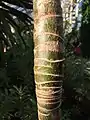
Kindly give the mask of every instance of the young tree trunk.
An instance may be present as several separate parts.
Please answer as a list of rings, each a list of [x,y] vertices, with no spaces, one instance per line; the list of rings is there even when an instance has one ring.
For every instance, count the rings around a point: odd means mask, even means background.
[[[62,92],[62,88],[63,72],[63,60],[64,62],[63,55],[62,36],[63,28],[62,13],[60,0],[33,0],[34,16],[34,58],[34,72],[35,76],[36,92],[37,101],[38,111],[38,119],[41,120],[60,120],[61,116],[60,115],[60,109]]]

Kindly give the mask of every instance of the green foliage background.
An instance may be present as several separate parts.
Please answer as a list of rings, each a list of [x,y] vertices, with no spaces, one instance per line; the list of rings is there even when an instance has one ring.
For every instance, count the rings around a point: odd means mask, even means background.
[[[30,0],[13,0],[1,0],[0,3],[0,120],[35,120],[37,116],[36,107],[35,93],[34,88],[35,88],[34,84],[33,65],[33,47],[34,49],[32,33],[33,27],[33,22],[32,24],[33,19],[25,13],[22,12],[15,8],[15,6],[13,9],[12,5],[23,8],[24,10],[25,11],[30,10],[28,11],[32,11],[32,1]],[[4,53],[4,48],[7,51],[5,52]],[[12,27],[13,31],[11,29]]]

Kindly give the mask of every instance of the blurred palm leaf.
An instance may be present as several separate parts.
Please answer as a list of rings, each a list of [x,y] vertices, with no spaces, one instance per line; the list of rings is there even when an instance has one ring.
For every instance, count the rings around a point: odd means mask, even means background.
[[[32,2],[32,0],[0,0],[0,44],[1,42],[4,46],[5,48],[5,46],[10,48],[11,47],[15,44],[17,44],[18,46],[19,42],[18,40],[22,40],[22,43],[26,46],[25,40],[23,38],[22,34],[21,34],[24,29],[25,26],[31,26],[32,24],[33,19],[32,18],[31,16],[27,14],[27,11],[30,11],[31,12],[33,7]],[[16,36],[18,35],[20,39],[17,40]],[[24,12],[19,9],[17,8],[20,8],[24,10]],[[21,26],[22,24],[22,28]]]

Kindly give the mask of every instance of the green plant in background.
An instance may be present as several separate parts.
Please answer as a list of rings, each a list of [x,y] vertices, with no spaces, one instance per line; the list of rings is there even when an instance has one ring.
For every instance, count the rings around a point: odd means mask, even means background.
[[[3,45],[7,47],[11,47],[15,44],[19,45],[17,44],[19,44],[19,39],[20,39],[25,46],[26,46],[25,40],[24,39],[21,33],[22,33],[23,30],[24,32],[26,25],[27,27],[27,28],[33,24],[31,22],[33,21],[31,16],[25,13],[23,13],[23,11],[18,10],[18,7],[20,7],[26,11],[28,10],[31,12],[28,14],[31,14],[32,8],[32,1],[30,0],[24,1],[26,0],[1,0],[0,3],[0,38],[1,42],[0,43]],[[19,37],[18,41],[15,36],[15,35],[19,35],[17,36]],[[30,29],[29,30],[30,32]]]
[[[30,89],[29,91],[27,86],[24,87],[20,86],[19,88],[15,86],[13,86],[13,87],[9,89],[5,89],[5,91],[3,92],[1,92],[0,101],[0,118],[3,120],[7,118],[7,120],[11,120],[17,118],[15,119],[21,118],[21,120],[32,120],[36,119],[36,103],[33,96],[31,96]]]
[[[33,78],[34,80],[33,73],[33,44],[32,40],[33,39],[29,40],[30,39],[28,35],[26,40],[28,44],[28,48],[27,49],[23,49],[21,45],[21,47],[18,47],[15,45],[5,53],[5,67],[4,67],[0,69],[0,95],[1,93],[0,100],[0,111],[3,111],[1,112],[0,113],[0,118],[3,120],[7,119],[10,120],[14,119],[29,120],[35,120],[36,118],[36,113],[37,115],[36,108],[35,98],[34,87],[34,83]],[[30,47],[29,45],[30,42]]]
[[[86,24],[90,23],[90,1],[89,0],[85,0],[83,1],[82,12],[82,21],[84,25],[86,22]]]
[[[71,117],[71,113],[72,114],[70,109],[66,110],[62,110],[62,119],[60,120],[71,120],[70,115]]]
[[[24,1],[15,0],[17,1],[7,0],[4,0],[0,1],[0,48],[0,119],[3,120],[18,120],[16,119],[23,120],[35,120],[37,115],[36,108],[35,96],[34,89],[34,85],[33,78],[34,80],[33,71],[33,42],[32,37],[33,23],[31,23],[33,20],[30,15],[32,10],[32,1],[30,0]],[[23,13],[23,11],[20,11],[16,8],[21,7],[26,11],[30,10],[29,15],[27,13]]]

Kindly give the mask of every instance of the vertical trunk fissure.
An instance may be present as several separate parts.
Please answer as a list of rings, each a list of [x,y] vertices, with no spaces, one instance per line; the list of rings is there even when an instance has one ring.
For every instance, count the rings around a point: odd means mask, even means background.
[[[62,87],[62,81],[64,76],[63,73],[63,60],[64,62],[63,55],[62,34],[63,23],[62,20],[62,13],[60,0],[34,0],[34,42],[35,47],[34,50],[34,72],[35,76],[36,92],[37,102],[38,110],[38,114],[39,120],[60,120],[60,114],[59,112],[61,103]]]

